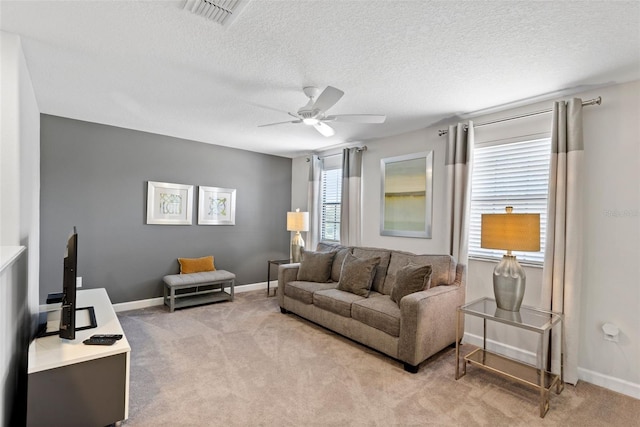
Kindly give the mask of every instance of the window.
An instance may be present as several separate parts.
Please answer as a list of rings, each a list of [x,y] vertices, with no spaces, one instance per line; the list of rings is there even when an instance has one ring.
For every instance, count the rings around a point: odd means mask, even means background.
[[[544,250],[547,214],[547,202],[550,155],[550,138],[544,138],[517,142],[479,144],[474,152],[469,239],[469,256],[477,258],[501,259],[505,251],[480,248],[481,232],[481,213],[505,213],[505,206],[514,206],[514,213],[540,213],[541,248],[540,252],[513,252],[521,262],[533,264],[542,264],[544,259]]]
[[[335,241],[340,242],[340,227],[341,199],[342,179],[341,156],[332,156],[323,159],[323,169],[321,175],[321,201],[322,205],[321,212],[321,240]]]

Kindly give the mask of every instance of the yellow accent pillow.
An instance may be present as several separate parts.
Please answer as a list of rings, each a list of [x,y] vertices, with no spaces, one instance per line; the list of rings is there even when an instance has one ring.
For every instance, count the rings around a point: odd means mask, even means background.
[[[180,273],[185,274],[201,272],[210,271],[215,271],[214,260],[214,256],[206,256],[208,257],[194,258],[177,258],[180,265]]]

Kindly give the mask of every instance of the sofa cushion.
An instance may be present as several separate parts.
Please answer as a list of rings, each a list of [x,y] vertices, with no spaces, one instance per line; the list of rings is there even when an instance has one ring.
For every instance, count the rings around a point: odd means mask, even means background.
[[[380,257],[380,262],[376,268],[376,274],[375,274],[371,289],[377,292],[382,292],[391,256],[391,251],[383,249],[354,247],[352,254],[358,258],[371,258]]]
[[[306,304],[313,304],[314,301],[313,296],[314,292],[322,290],[335,288],[337,284],[332,282],[324,283],[301,281],[293,281],[286,284],[284,292],[286,296]]]
[[[432,269],[430,265],[422,265],[408,264],[399,270],[396,276],[396,282],[391,292],[390,299],[399,305],[402,298],[406,295],[428,289],[431,281],[431,277]]]
[[[390,299],[389,295],[383,295],[378,293],[372,294],[369,298],[353,302],[351,309],[351,314],[352,318],[395,337],[399,337],[400,329],[400,309],[398,305]]]
[[[235,280],[235,274],[224,270],[217,270],[213,271],[207,271],[194,273],[180,274],[167,275],[163,277],[163,280],[166,285],[179,288],[216,283],[226,282]]]
[[[319,252],[305,251],[301,249],[302,258],[296,279],[300,281],[327,282],[331,279],[331,269],[334,257],[335,257],[335,252]]]
[[[376,268],[380,261],[380,257],[362,259],[358,258],[351,254],[347,253],[344,260],[338,285],[338,289],[344,291],[368,298],[374,276],[376,273]]]
[[[406,252],[398,251],[392,251],[388,269],[382,293],[390,295],[396,281],[397,272],[403,267],[411,263],[418,265],[431,265],[432,269],[431,280],[431,287],[450,284],[455,281],[456,267],[455,259],[450,255],[417,255]]]
[[[351,317],[351,307],[353,302],[364,299],[364,297],[348,292],[343,291],[336,289],[328,289],[326,290],[321,290],[314,293],[313,300],[314,306],[334,313],[346,317]]]

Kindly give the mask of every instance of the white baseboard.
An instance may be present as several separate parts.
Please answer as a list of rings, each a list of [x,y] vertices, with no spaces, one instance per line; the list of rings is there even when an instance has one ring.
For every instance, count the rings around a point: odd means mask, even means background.
[[[138,309],[140,309],[163,305],[163,297],[158,297],[149,299],[133,301],[121,303],[113,304],[114,312],[120,312]],[[234,293],[239,293],[267,289],[267,281],[258,283],[243,285],[238,285],[234,287]],[[272,285],[270,288],[271,293],[277,286]]]
[[[133,301],[121,303],[113,304],[113,307],[116,313],[119,312],[127,311],[146,308],[163,305],[163,297],[158,297],[149,299]]]
[[[640,384],[633,383],[628,381],[613,377],[600,373],[583,368],[578,367],[578,375],[579,379],[625,395],[638,399],[640,399]]]
[[[578,379],[584,381],[640,400],[640,385],[583,368],[578,367]],[[536,354],[516,347],[510,346],[488,339],[487,342],[487,350],[498,353],[502,355],[534,365],[536,364]],[[482,336],[465,333],[464,335],[463,342],[480,347],[482,347]]]
[[[251,291],[267,289],[267,282],[258,282],[260,283],[249,284],[237,286],[234,288],[234,292],[237,293],[247,292]],[[272,283],[270,287],[270,292],[273,292],[277,287],[275,283]]]

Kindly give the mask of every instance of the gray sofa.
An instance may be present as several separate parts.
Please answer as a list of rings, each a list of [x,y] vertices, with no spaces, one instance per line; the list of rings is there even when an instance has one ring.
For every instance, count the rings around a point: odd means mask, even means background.
[[[320,242],[312,258],[326,263],[328,257],[324,253],[332,253],[328,276],[309,278],[326,267],[321,262],[309,265],[312,256],[305,252],[301,263],[279,265],[277,296],[282,313],[293,313],[403,362],[405,371],[414,373],[418,371],[418,364],[456,341],[456,309],[465,302],[466,268],[449,255],[417,255],[403,251],[358,247],[345,247],[335,244]],[[373,277],[370,291],[344,290],[347,281],[351,280],[351,272],[342,276],[347,257],[349,262],[377,262],[371,273]],[[420,286],[419,280],[410,279],[407,271],[430,270],[430,283],[424,283],[424,290],[403,295],[395,291],[406,288],[404,282],[411,281]]]

